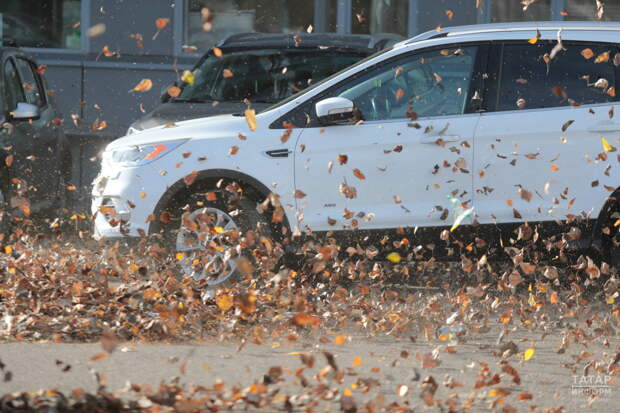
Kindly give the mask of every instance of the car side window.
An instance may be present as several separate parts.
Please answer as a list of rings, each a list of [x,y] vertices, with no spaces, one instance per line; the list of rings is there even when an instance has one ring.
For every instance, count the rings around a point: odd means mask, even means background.
[[[611,102],[615,100],[615,69],[613,64],[616,48],[612,46],[592,44],[588,45],[563,42],[564,50],[560,49],[551,59],[552,51],[557,42],[542,42],[535,44],[505,44],[502,51],[497,109],[498,111],[547,108],[571,105],[581,105]]]
[[[21,81],[16,68],[12,60],[7,60],[5,64],[4,70],[6,90],[5,92],[6,100],[6,110],[11,111],[15,110],[17,106],[17,103],[26,101],[21,85]]]
[[[375,68],[351,81],[337,87],[325,97],[335,96],[344,97],[352,101],[365,121],[372,121],[409,118],[413,116],[428,117],[456,115],[464,113],[476,59],[477,45],[458,48],[449,48],[410,54],[403,58]]]
[[[19,72],[22,82],[22,88],[25,94],[27,103],[29,103],[40,107],[44,106],[45,102],[44,96],[41,90],[41,82],[32,64],[25,59],[17,58],[16,61]]]

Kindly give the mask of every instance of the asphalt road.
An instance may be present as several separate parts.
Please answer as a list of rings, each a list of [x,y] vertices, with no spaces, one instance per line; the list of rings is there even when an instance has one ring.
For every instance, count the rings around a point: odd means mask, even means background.
[[[613,357],[620,343],[617,337],[610,338],[608,343],[594,340],[587,345],[574,343],[562,354],[557,354],[562,340],[559,332],[549,331],[549,335],[520,329],[504,336],[503,343],[513,341],[518,347],[518,353],[508,358],[509,364],[517,370],[522,381],[516,385],[509,374],[503,373],[499,364],[501,350],[497,343],[500,327],[494,325],[488,333],[467,335],[465,343],[455,343],[450,353],[445,346],[451,343],[434,340],[429,344],[421,334],[414,338],[385,336],[377,338],[350,335],[343,345],[321,344],[318,334],[296,341],[276,340],[258,345],[249,342],[239,350],[239,342],[202,342],[189,345],[121,343],[110,356],[91,362],[91,356],[103,352],[99,344],[8,343],[0,344],[0,358],[12,375],[11,381],[0,382],[0,393],[54,389],[68,392],[77,386],[92,392],[97,388],[90,368],[105,376],[109,390],[122,390],[128,382],[156,387],[178,375],[182,383],[211,386],[218,380],[223,380],[227,386],[236,384],[245,387],[262,380],[271,366],[284,367],[282,393],[295,396],[303,391],[293,372],[302,366],[298,353],[312,353],[316,358],[316,367],[303,373],[311,383],[316,383],[315,374],[327,365],[322,351],[333,352],[338,367],[347,372],[342,384],[332,383],[341,392],[348,387],[359,406],[383,392],[386,404],[394,400],[402,406],[406,400],[416,411],[432,409],[424,405],[420,397],[422,380],[431,375],[439,385],[435,398],[444,400],[455,395],[461,404],[471,400],[473,411],[492,409],[491,404],[497,397],[490,389],[501,388],[511,392],[497,409],[509,405],[521,411],[538,411],[562,406],[565,411],[615,411],[620,400],[620,386],[616,376],[610,377],[585,366],[590,361],[603,361]],[[475,389],[483,363],[488,363],[491,374],[500,373],[501,383]],[[575,387],[603,383],[607,387],[598,389],[600,396],[592,401],[582,394],[575,394]],[[362,378],[376,379],[379,386],[366,394],[351,384]],[[430,353],[438,348],[438,364],[422,366],[422,361],[416,356]],[[528,348],[535,348],[535,354],[527,362],[522,353]],[[444,384],[448,375],[463,386],[450,387]],[[331,402],[332,411],[340,411],[339,403]],[[589,374],[587,383],[583,380],[584,371]],[[522,395],[531,392],[531,398]]]

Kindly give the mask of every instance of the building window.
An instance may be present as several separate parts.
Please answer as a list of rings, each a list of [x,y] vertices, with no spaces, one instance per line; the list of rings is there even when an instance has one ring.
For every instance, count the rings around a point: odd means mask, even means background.
[[[567,14],[565,17],[566,20],[599,20],[597,5],[595,1],[590,2],[586,2],[582,0],[565,0],[565,10]],[[620,21],[620,4],[617,2],[607,1],[609,2],[604,2],[603,7],[602,20],[613,21]]]
[[[231,35],[244,32],[291,33],[306,31],[308,27],[314,24],[315,0],[302,1],[294,0],[188,0],[185,29],[185,44],[202,52],[212,47],[222,40]]]
[[[81,13],[81,0],[1,0],[0,5],[0,37],[3,41],[12,40],[22,47],[62,48],[79,49],[81,45],[80,37],[81,33],[80,21]]]
[[[491,20],[493,23],[502,22],[535,21],[548,21],[551,16],[551,0],[538,0],[529,4],[525,10],[522,2],[516,1],[491,1]]]
[[[352,33],[359,34],[394,33],[406,36],[408,33],[407,21],[409,2],[408,0],[352,0]]]

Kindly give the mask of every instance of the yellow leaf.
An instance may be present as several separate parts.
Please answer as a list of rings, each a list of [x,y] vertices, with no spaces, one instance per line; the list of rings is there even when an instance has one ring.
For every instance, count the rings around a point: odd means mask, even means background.
[[[534,355],[535,353],[535,349],[533,348],[529,348],[525,350],[523,357],[525,361],[527,361],[531,359]]]
[[[176,255],[176,259],[179,260],[183,259],[184,257],[184,253],[182,252],[178,252]]]
[[[153,86],[153,82],[149,79],[148,78],[144,78],[132,89],[130,91],[142,92],[146,92],[150,90]]]
[[[221,226],[217,226],[215,227],[214,228],[215,232],[219,234],[223,233],[224,232],[224,228],[220,227]]]
[[[603,137],[601,137],[601,141],[604,151],[609,152],[613,152],[614,150],[613,146],[611,146],[607,140]]]
[[[352,396],[352,394],[353,394],[351,390],[347,388],[345,388],[343,392],[343,395],[346,396]]]
[[[187,70],[185,70],[181,78],[182,81],[191,85],[193,85],[195,80],[195,76],[194,75],[191,71]]]
[[[219,309],[223,311],[226,311],[230,309],[233,305],[233,299],[230,295],[226,294],[221,296],[216,299],[216,303]]]
[[[535,37],[530,39],[527,41],[531,44],[536,44],[538,41],[538,37]]]
[[[357,367],[361,365],[362,363],[362,357],[360,356],[356,356],[354,359],[352,366],[353,367]]]
[[[387,255],[387,259],[391,262],[393,263],[397,263],[401,261],[401,257],[399,253],[395,252],[392,252]]]
[[[556,291],[553,291],[549,299],[552,304],[557,304],[559,301],[558,295]]]
[[[4,249],[6,254],[11,254],[13,250],[11,246],[5,246]]]
[[[202,367],[203,369],[208,370],[210,369],[209,365],[207,364],[203,364]]]
[[[257,123],[255,115],[255,110],[251,109],[247,109],[246,111],[245,109],[245,117],[249,127],[251,131],[255,131],[257,128]]]
[[[615,297],[613,296],[611,296],[606,299],[607,304],[611,304],[610,305],[614,304],[615,300]]]

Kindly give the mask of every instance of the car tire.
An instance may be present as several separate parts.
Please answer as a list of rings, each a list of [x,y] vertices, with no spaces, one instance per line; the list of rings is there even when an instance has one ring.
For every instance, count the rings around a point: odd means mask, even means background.
[[[238,193],[233,193],[225,189],[228,184],[224,183],[217,188],[213,186],[206,186],[204,190],[197,190],[183,195],[174,200],[155,217],[156,223],[152,232],[161,236],[166,246],[174,255],[184,277],[192,277],[198,287],[213,293],[217,289],[230,287],[240,280],[247,271],[247,263],[252,260],[249,248],[238,248],[239,240],[253,238],[257,244],[266,239],[271,240],[272,233],[271,228],[265,217],[256,209],[256,202]]]

